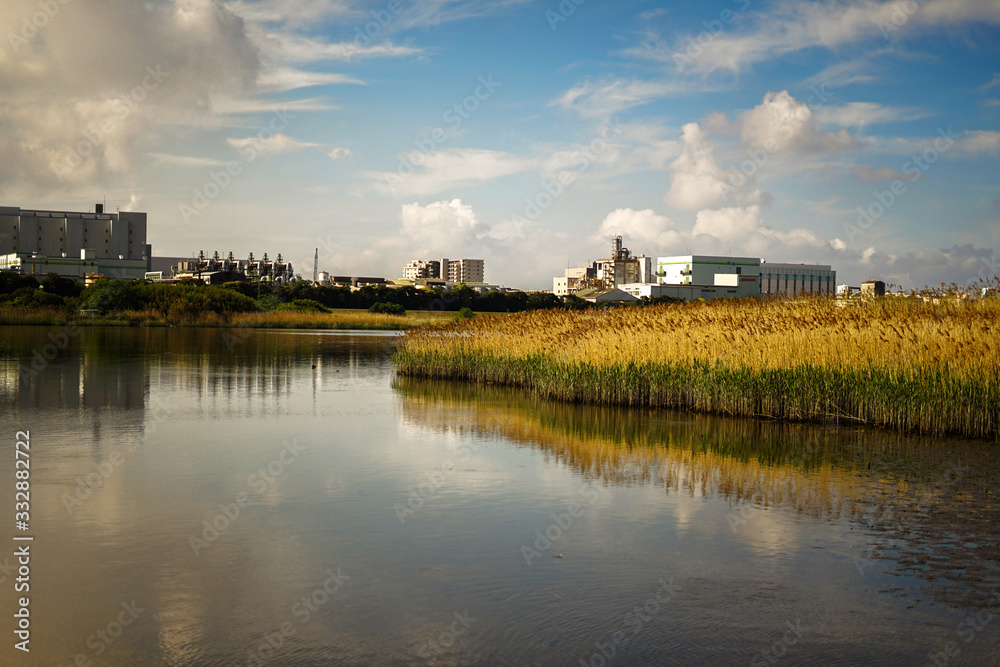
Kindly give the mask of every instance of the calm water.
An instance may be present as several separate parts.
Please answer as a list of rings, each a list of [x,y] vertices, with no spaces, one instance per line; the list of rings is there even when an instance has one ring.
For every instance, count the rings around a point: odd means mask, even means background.
[[[4,547],[0,553],[0,663],[40,665],[415,665],[884,664],[992,665],[1000,662],[1000,525],[997,444],[908,438],[856,428],[774,424],[651,411],[608,410],[532,402],[510,391],[395,379],[390,363],[393,335],[167,329],[86,329],[61,339],[62,329],[0,327],[0,432],[3,436],[0,488]],[[30,654],[14,650],[14,547],[14,535],[30,535]],[[14,528],[14,440],[18,430],[30,430],[31,503],[29,531]],[[35,376],[18,373],[35,362]]]

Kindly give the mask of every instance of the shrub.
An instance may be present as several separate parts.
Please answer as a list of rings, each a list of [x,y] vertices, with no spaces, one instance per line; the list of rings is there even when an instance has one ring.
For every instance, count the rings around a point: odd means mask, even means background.
[[[405,308],[399,304],[384,302],[378,302],[369,307],[368,312],[381,314],[400,315],[405,315]]]

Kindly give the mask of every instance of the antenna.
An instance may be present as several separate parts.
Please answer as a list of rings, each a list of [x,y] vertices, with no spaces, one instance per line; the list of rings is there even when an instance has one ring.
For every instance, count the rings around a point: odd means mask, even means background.
[[[318,283],[318,248],[316,248],[314,254],[313,279],[312,277],[313,283]]]

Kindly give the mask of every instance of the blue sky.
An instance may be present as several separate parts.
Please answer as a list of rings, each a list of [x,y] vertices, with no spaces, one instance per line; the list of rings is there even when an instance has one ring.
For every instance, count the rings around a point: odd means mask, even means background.
[[[770,2],[431,1],[247,0],[223,3],[204,0],[11,0],[0,9],[5,38],[0,57],[0,185],[2,204],[80,210],[106,198],[109,207],[148,211],[154,255],[189,255],[200,250],[281,254],[311,275],[313,248],[320,248],[320,268],[337,274],[398,276],[409,259],[447,256],[485,258],[487,280],[524,288],[545,288],[564,267],[604,256],[611,236],[621,233],[632,252],[656,256],[693,253],[760,256],[772,262],[827,262],[850,284],[875,277],[910,288],[996,276],[1000,266],[1000,0]]]

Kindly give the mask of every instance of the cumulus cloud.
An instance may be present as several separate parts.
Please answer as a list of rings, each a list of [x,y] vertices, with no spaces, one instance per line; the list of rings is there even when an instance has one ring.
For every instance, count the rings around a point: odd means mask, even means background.
[[[681,140],[682,152],[668,167],[671,177],[670,187],[664,198],[667,203],[677,207],[692,210],[717,207],[725,203],[752,203],[763,204],[769,202],[769,196],[759,190],[752,188],[752,179],[737,171],[723,169],[718,163],[714,155],[715,148],[702,128],[696,123],[689,123],[683,126]]]
[[[416,202],[402,206],[400,216],[402,225],[401,232],[411,250],[421,256],[437,255],[460,252],[476,251],[478,237],[485,234],[488,230],[479,220],[472,206],[464,203],[459,198],[449,201],[439,201],[423,206]]]
[[[819,130],[818,122],[809,106],[797,100],[784,90],[766,93],[761,104],[742,113],[739,118],[741,142],[750,147],[764,149],[771,153],[787,150],[803,152],[831,152],[860,147],[860,142],[845,130],[824,133]]]
[[[674,252],[683,239],[674,222],[665,216],[655,213],[652,209],[636,210],[629,208],[620,208],[613,211],[606,216],[593,240],[605,241],[609,238],[620,235],[632,242],[633,240],[644,248],[636,252],[648,254],[670,250]]]
[[[11,26],[15,39],[0,52],[0,151],[6,158],[0,166],[0,181],[29,183],[39,187],[93,182],[130,173],[136,153],[168,124],[185,122],[192,114],[210,111],[212,93],[235,93],[252,87],[261,69],[257,51],[249,39],[242,19],[211,0],[169,0],[157,3],[139,3],[126,0],[81,0],[57,5],[57,12],[39,27],[27,20],[39,11],[36,0],[6,0],[0,4],[0,25]]]
[[[787,231],[778,230],[765,225],[759,206],[747,206],[698,211],[692,233],[693,237],[706,236],[724,243],[714,245],[718,248],[727,245],[733,248],[739,248],[739,252],[763,255],[775,250],[786,253],[800,253],[804,251],[824,251],[830,249],[830,243],[818,234],[805,228],[797,228]]]

